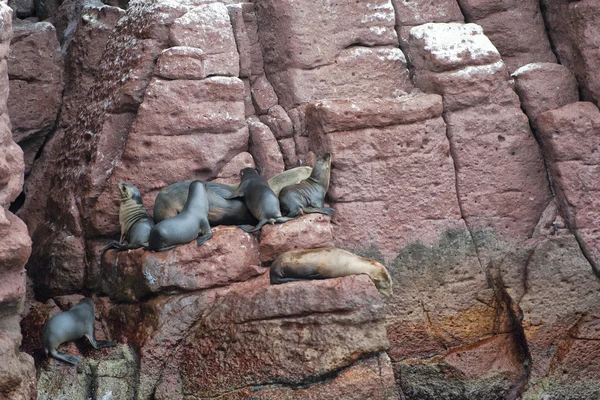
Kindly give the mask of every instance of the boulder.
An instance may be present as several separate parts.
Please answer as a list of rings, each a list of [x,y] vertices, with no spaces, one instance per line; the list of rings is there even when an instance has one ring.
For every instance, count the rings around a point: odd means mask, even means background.
[[[264,263],[270,263],[278,256],[287,251],[299,249],[305,249],[325,247],[333,247],[333,238],[332,229],[330,223],[330,217],[322,214],[307,214],[295,220],[289,221],[283,224],[266,225],[261,229],[260,244],[260,260]]]
[[[600,274],[600,240],[597,234],[597,227],[600,222],[597,211],[598,201],[596,194],[599,189],[598,180],[600,158],[597,150],[600,145],[600,112],[594,104],[587,102],[576,102],[554,110],[547,111],[538,117],[538,129],[559,207],[569,227],[578,239],[584,253],[597,273]]]
[[[261,175],[268,179],[284,171],[284,165],[283,156],[277,141],[271,130],[256,117],[252,117],[247,119],[250,134],[249,143],[249,151],[252,155],[255,161],[257,169]]]
[[[562,65],[551,63],[535,63],[528,64],[518,69],[511,75],[514,79],[515,85],[515,89],[520,99],[523,108],[533,126],[536,127],[536,120],[539,115],[546,111],[556,109],[575,102],[579,101],[579,95],[577,81],[570,71]]]
[[[254,237],[235,227],[220,226],[212,228],[213,237],[201,246],[197,245],[195,240],[188,244],[179,246],[166,252],[153,252],[140,249],[125,251],[111,250],[107,251],[103,261],[102,290],[113,299],[120,301],[136,301],[148,295],[173,291],[184,292],[229,285],[233,282],[244,281],[265,272],[259,265],[258,243]]]

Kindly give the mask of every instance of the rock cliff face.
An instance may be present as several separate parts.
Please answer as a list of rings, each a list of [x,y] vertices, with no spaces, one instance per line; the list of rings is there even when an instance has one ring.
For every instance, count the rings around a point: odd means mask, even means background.
[[[62,1],[8,2],[20,19],[11,24],[10,8],[1,3],[0,58],[6,70],[1,84],[0,177],[0,267],[7,279],[0,283],[0,351],[8,362],[0,366],[0,398],[35,399],[36,384],[31,356],[17,351],[21,339],[18,324],[25,293],[24,263],[30,283],[23,321],[21,350],[36,357],[38,398],[153,399],[221,398],[226,399],[600,399],[600,329],[600,204],[598,198],[600,135],[598,38],[600,7],[595,1],[397,0],[348,1],[66,0]],[[235,182],[240,168],[253,165],[268,178],[294,166],[311,165],[321,152],[332,153],[331,184],[327,201],[336,210],[332,218],[312,214],[251,236],[234,227],[214,227],[214,237],[199,248],[194,242],[165,253],[109,250],[101,261],[99,249],[119,236],[117,182],[126,181],[138,186],[149,211],[159,190],[174,182],[195,179]],[[394,280],[394,296],[382,299],[366,275],[270,286],[267,265],[284,250],[334,245],[382,261]],[[40,356],[39,332],[50,316],[75,304],[82,295],[92,295],[97,306],[97,336],[119,341],[119,347],[95,352],[87,342],[71,343],[67,350],[87,358],[79,369]]]

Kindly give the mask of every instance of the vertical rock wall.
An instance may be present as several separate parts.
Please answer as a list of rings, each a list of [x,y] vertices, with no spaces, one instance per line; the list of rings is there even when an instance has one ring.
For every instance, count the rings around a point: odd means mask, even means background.
[[[38,367],[42,398],[50,398],[67,385],[75,392],[100,399],[112,385],[126,398],[177,399],[192,396],[231,398],[516,399],[597,398],[600,390],[596,380],[599,268],[597,157],[600,116],[595,85],[597,12],[595,1],[380,0],[367,2],[313,2],[282,0],[178,2],[163,0],[100,3],[93,0],[38,3],[37,16],[53,18],[64,59],[64,73],[49,22],[24,25],[8,69],[15,92],[8,105],[28,104],[13,120],[13,137],[23,145],[30,169],[20,213],[33,237],[33,252],[27,266],[39,301],[53,298],[62,309],[61,296],[84,292],[99,295],[101,332],[129,345],[92,357],[87,348],[71,347],[91,358],[79,374],[53,361]],[[117,181],[129,181],[141,190],[145,206],[151,211],[156,191],[173,182],[192,179],[231,179],[242,166],[255,165],[267,178],[296,165],[312,164],[317,153],[332,153],[332,177],[328,200],[336,211],[332,219],[312,216],[280,226],[266,227],[259,238],[222,226],[201,249],[192,244],[159,256],[143,251],[109,252],[101,266],[97,250],[119,234]],[[262,265],[289,248],[322,246],[332,244],[384,261],[394,279],[394,295],[382,302],[365,276],[271,287]],[[28,78],[23,60],[36,58],[26,51],[30,43],[46,50],[35,55],[48,66],[42,82]],[[23,175],[12,173],[13,163],[7,163],[6,200],[7,205],[20,191]],[[47,94],[54,105],[38,113],[37,108]],[[58,370],[65,375],[64,385],[50,386]],[[44,88],[25,93],[32,84]],[[33,312],[24,326],[36,321]]]
[[[0,398],[23,400],[36,399],[35,370],[31,356],[19,351],[22,338],[20,326],[20,317],[22,313],[25,299],[25,272],[24,267],[31,252],[31,244],[26,225],[8,209],[9,204],[17,198],[23,184],[24,168],[23,150],[13,140],[8,112],[9,80],[7,66],[8,51],[13,33],[11,21],[13,12],[6,4],[0,3],[0,141],[0,273],[2,277],[0,281],[0,360]]]

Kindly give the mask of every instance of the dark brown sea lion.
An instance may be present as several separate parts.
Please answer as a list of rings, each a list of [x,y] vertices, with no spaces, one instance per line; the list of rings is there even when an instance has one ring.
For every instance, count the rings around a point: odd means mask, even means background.
[[[384,265],[374,260],[362,257],[338,248],[317,248],[313,249],[294,250],[286,252],[278,256],[270,266],[270,284],[278,284],[300,280],[333,278],[359,274],[368,274],[381,294],[387,296],[392,296],[392,280]]]
[[[230,195],[237,186],[233,189],[228,185],[209,182],[204,182],[207,194],[209,206],[208,219],[211,226],[226,225],[243,225],[247,224],[254,225],[257,221],[247,207],[242,199],[233,199],[227,200],[221,195]],[[156,198],[154,206],[154,219],[156,223],[175,216],[182,210],[187,200],[190,185],[192,181],[185,181],[172,184],[160,191]]]
[[[294,217],[308,213],[319,213],[327,215],[332,215],[334,210],[328,207],[324,207],[324,199],[329,187],[331,166],[331,155],[327,153],[315,161],[310,177],[297,184],[283,187],[279,195],[279,199],[281,211],[289,217]]]
[[[208,209],[209,211],[207,191],[202,181],[193,181],[189,187],[189,194],[186,202],[181,212],[176,216],[163,220],[154,226],[150,232],[149,241],[147,248],[154,251],[165,251],[182,244],[186,244],[197,238],[197,243],[199,246],[212,237],[212,233],[208,219]]]
[[[282,217],[279,206],[279,202],[277,197],[270,187],[267,181],[264,177],[260,176],[257,170],[253,168],[245,168],[240,171],[241,181],[239,187],[230,195],[226,197],[227,199],[243,196],[247,207],[259,222],[253,229],[247,226],[240,226],[245,232],[252,232],[260,230],[265,223],[283,223],[294,218]]]
[[[121,236],[119,242],[114,241],[110,244],[102,249],[101,253],[110,248],[117,248],[122,250],[131,249],[147,246],[150,232],[154,224],[154,220],[147,212],[143,205],[142,197],[137,187],[131,184],[123,182],[119,182],[118,187],[121,197],[119,216],[119,220],[121,231]],[[128,244],[122,244],[125,239]]]
[[[51,318],[45,325],[42,332],[42,344],[45,354],[66,362],[76,365],[82,362],[81,358],[70,354],[57,352],[57,348],[63,343],[75,340],[85,336],[90,342],[95,349],[115,346],[117,343],[110,341],[95,341],[95,322],[94,303],[92,299],[86,297],[68,311],[59,313]]]

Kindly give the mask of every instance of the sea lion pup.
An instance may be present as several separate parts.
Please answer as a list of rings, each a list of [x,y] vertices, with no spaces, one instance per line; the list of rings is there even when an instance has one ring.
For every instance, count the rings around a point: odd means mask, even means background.
[[[137,187],[131,184],[123,182],[119,182],[118,187],[121,197],[119,216],[121,235],[119,242],[114,241],[99,251],[103,254],[109,248],[117,248],[121,250],[137,248],[147,246],[150,232],[154,224],[154,220],[147,212],[143,205],[142,197]],[[124,238],[128,244],[123,244]]]
[[[334,210],[328,207],[324,207],[324,199],[329,187],[330,180],[331,160],[330,154],[326,153],[315,162],[311,175],[300,183],[284,187],[279,194],[279,199],[281,211],[289,217],[294,217],[308,213],[319,213],[327,215],[332,215]]]
[[[245,168],[240,171],[241,181],[239,187],[231,195],[225,198],[233,198],[243,196],[247,207],[259,222],[254,228],[247,226],[238,226],[246,232],[254,232],[260,230],[264,224],[269,223],[273,224],[277,222],[282,223],[294,218],[282,217],[280,210],[279,202],[277,197],[270,187],[266,179],[258,174],[257,170],[253,168]]]
[[[196,238],[198,246],[202,245],[206,241],[210,239],[213,235],[208,220],[208,201],[207,192],[202,181],[193,181],[189,187],[189,194],[186,202],[181,212],[175,216],[162,221],[155,225],[150,232],[149,241],[147,248],[154,251],[164,251],[169,250],[179,245],[188,243]]]
[[[85,336],[94,348],[98,349],[115,346],[117,344],[112,341],[95,341],[95,324],[94,303],[91,298],[86,297],[68,311],[59,313],[48,320],[45,325],[42,332],[42,345],[45,354],[66,362],[76,365],[82,362],[81,358],[70,354],[57,352],[57,348],[63,343],[79,339]]]
[[[209,206],[208,217],[210,226],[227,225],[241,225],[248,224],[255,225],[257,221],[248,209],[242,199],[236,199],[226,200],[220,194],[230,194],[234,191],[228,185],[210,182],[204,182],[207,194]],[[189,188],[192,181],[185,181],[172,184],[161,190],[156,197],[154,207],[154,219],[157,224],[166,219],[174,216],[181,212],[188,198]]]
[[[270,284],[279,284],[294,281],[312,279],[325,279],[360,274],[368,274],[381,294],[387,296],[392,296],[392,280],[384,265],[374,260],[362,257],[338,248],[317,248],[288,251],[278,256],[270,266]]]

